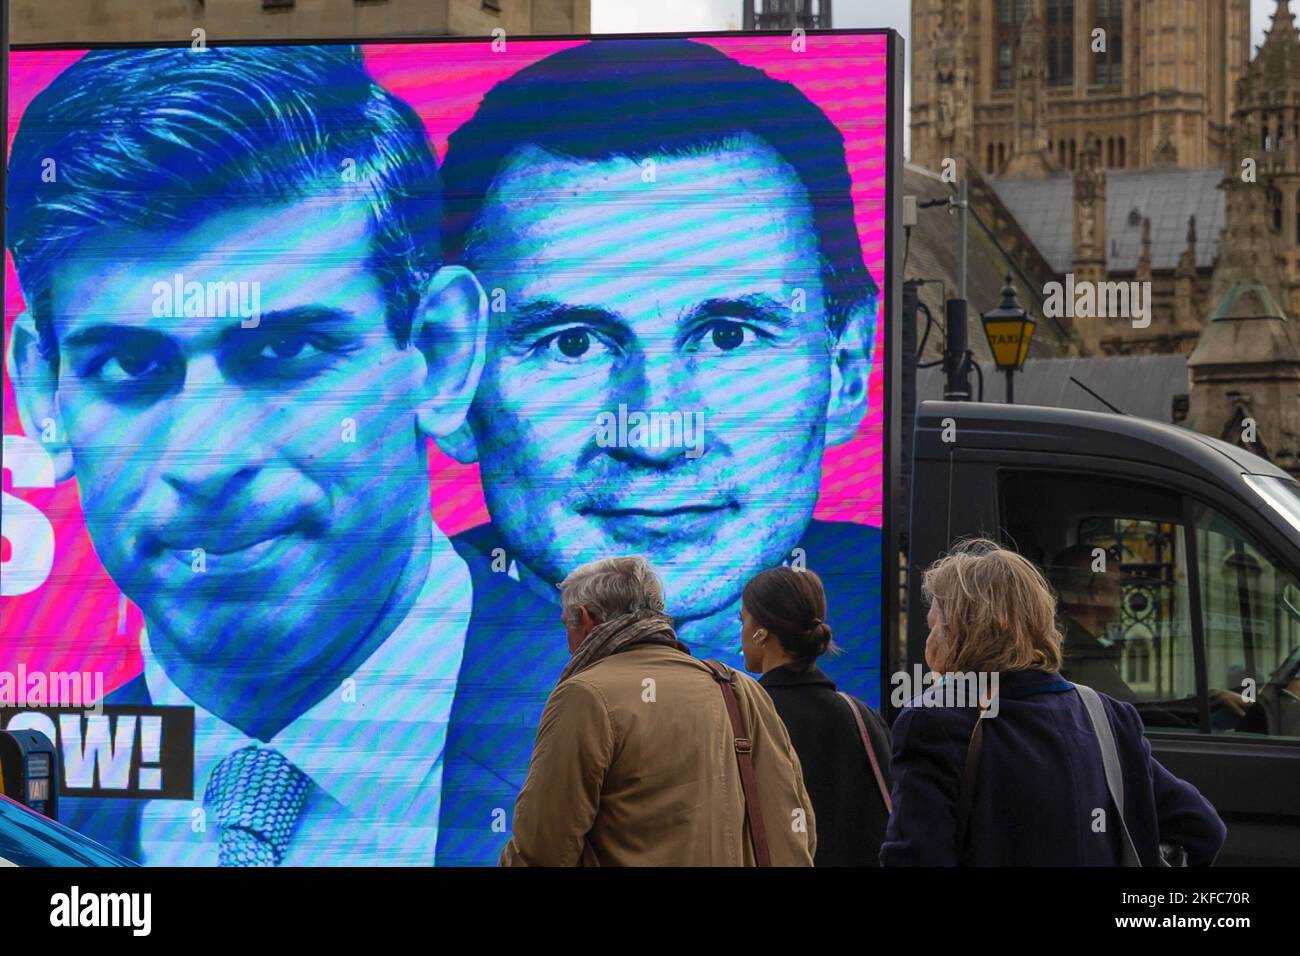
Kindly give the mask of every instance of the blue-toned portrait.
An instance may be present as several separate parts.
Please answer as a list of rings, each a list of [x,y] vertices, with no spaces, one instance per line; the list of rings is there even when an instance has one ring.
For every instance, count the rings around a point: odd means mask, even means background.
[[[484,302],[476,280],[462,267],[443,267],[439,239],[441,204],[435,158],[416,113],[370,81],[355,46],[93,51],[60,74],[25,111],[10,157],[8,238],[28,308],[13,326],[10,363],[24,431],[41,436],[60,479],[74,478],[98,560],[145,617],[141,675],[111,695],[109,701],[194,707],[195,800],[67,800],[70,822],[147,864],[433,862],[447,726],[471,608],[470,573],[429,515],[427,441],[462,423],[482,365]],[[54,181],[38,179],[46,156],[59,165]]]
[[[782,37],[513,41],[511,59],[464,41],[14,52],[6,190],[5,447],[25,457],[4,495],[7,582],[0,624],[23,641],[0,654],[0,665],[112,667],[105,703],[193,712],[190,764],[160,763],[144,722],[109,716],[79,732],[48,722],[65,762],[63,821],[148,866],[494,865],[505,843],[542,709],[569,657],[556,585],[578,564],[609,555],[642,554],[663,574],[667,610],[691,653],[742,668],[740,594],[751,576],[781,564],[814,569],[825,584],[837,655],[821,662],[842,689],[875,704],[881,681],[882,357],[887,56],[880,36],[824,36],[823,60],[799,59]]]

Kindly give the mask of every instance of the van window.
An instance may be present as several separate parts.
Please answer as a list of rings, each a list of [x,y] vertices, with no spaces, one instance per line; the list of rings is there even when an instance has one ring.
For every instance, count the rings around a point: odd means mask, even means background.
[[[1300,737],[1300,592],[1295,575],[1260,548],[1247,534],[1217,511],[1199,503],[1193,506],[1211,712],[1211,728],[1214,733]]]
[[[1190,612],[1187,539],[1180,496],[1151,486],[1098,476],[1008,471],[998,477],[1004,542],[1037,564],[1058,594],[1058,624],[1064,636],[1064,677],[1135,705],[1149,728],[1200,732],[1193,635]]]

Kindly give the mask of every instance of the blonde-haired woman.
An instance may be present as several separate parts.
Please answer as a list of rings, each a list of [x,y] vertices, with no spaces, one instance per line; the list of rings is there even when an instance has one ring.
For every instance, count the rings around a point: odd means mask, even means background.
[[[1195,788],[1171,774],[1152,757],[1135,707],[1098,694],[1095,724],[1083,690],[1060,677],[1062,637],[1056,626],[1054,594],[1035,565],[986,539],[961,542],[923,574],[923,591],[929,604],[926,664],[952,684],[974,675],[997,694],[982,720],[974,700],[966,706],[941,693],[927,692],[902,710],[893,726],[893,809],[881,853],[881,865],[1161,865],[1161,843],[1181,845],[1190,865],[1210,865],[1221,848],[1227,832],[1214,809]],[[1112,782],[1123,805],[1122,821],[1108,785],[1103,750],[1094,727],[1113,738]]]

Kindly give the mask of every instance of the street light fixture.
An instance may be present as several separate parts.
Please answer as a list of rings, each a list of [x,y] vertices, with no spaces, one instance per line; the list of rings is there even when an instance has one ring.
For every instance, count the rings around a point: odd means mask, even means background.
[[[1008,272],[1005,278],[1006,284],[1001,291],[1002,299],[998,307],[982,314],[981,320],[997,369],[1005,373],[1007,402],[1014,403],[1013,390],[1013,375],[1022,369],[1027,358],[1036,323],[1019,303],[1012,282],[1012,274]]]

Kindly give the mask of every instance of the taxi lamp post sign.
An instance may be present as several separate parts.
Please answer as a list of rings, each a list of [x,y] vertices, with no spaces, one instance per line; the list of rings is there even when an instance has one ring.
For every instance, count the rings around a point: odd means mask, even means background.
[[[1019,304],[1009,271],[1001,292],[1002,298],[998,307],[982,314],[981,318],[984,329],[997,369],[1006,374],[1006,400],[1008,404],[1014,403],[1013,375],[1022,369],[1027,358],[1036,323],[1025,309]]]

